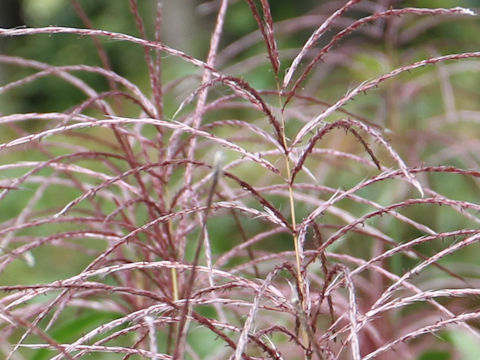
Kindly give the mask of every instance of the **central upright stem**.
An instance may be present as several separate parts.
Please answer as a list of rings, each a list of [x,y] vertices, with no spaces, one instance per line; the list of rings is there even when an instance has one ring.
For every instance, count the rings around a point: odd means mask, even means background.
[[[291,218],[292,233],[294,245],[296,264],[296,274],[298,286],[298,293],[300,308],[303,315],[306,315],[306,302],[304,282],[302,274],[299,239],[297,233],[295,205],[293,190],[293,186],[288,147],[286,136],[286,126],[282,106],[280,86],[277,78],[277,87],[279,104],[282,127],[282,142],[284,150],[284,157],[287,179],[288,183],[289,199]],[[308,337],[307,330],[302,327],[301,330],[303,340],[306,345],[308,342]]]

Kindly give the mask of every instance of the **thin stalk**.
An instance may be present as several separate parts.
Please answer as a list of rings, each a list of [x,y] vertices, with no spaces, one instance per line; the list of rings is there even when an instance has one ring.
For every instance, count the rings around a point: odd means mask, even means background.
[[[179,300],[178,281],[178,275],[176,267],[172,267],[171,270],[172,291],[173,301],[175,302]],[[177,249],[176,249],[172,247],[171,250],[171,256],[175,259],[173,260],[178,261],[177,254]],[[167,223],[168,230],[171,235],[172,233],[172,224],[170,220]],[[167,187],[165,191],[168,199],[169,197],[169,192]]]
[[[291,214],[291,222],[293,233],[294,246],[295,250],[296,264],[296,268],[297,276],[301,293],[302,301],[302,309],[304,304],[303,283],[303,279],[301,273],[301,264],[298,238],[296,230],[296,220],[295,205],[293,193],[293,187],[291,182],[289,181],[288,187],[289,197],[290,210]],[[284,158],[286,167],[287,177],[289,180],[291,177],[291,170],[289,161],[288,156],[288,152]],[[283,141],[285,141],[285,134],[283,134]],[[283,115],[282,117],[282,123],[283,121]]]
[[[301,267],[300,246],[296,228],[296,221],[295,204],[293,192],[293,183],[291,175],[291,171],[288,146],[286,138],[286,127],[281,96],[281,91],[278,76],[276,76],[276,80],[278,97],[281,120],[282,127],[281,131],[282,137],[281,141],[285,150],[284,159],[288,182],[288,188],[292,231],[296,262],[296,273],[299,291],[299,298],[301,313],[306,316],[306,300],[304,290],[304,284]],[[308,331],[305,326],[301,326],[301,335],[305,345],[309,343]]]
[[[174,266],[170,269],[171,275],[172,293],[173,301],[176,305],[179,299],[179,290],[178,284],[179,280],[177,270]],[[177,253],[177,249],[172,247],[171,250],[173,259],[178,262]],[[173,323],[171,330],[174,335],[178,332],[178,323]],[[170,220],[166,223],[170,234],[172,233],[172,224]],[[167,199],[170,198],[168,188],[165,189]],[[167,349],[169,353],[171,350],[170,348],[171,344],[169,341],[168,344]]]
[[[281,134],[282,136],[281,140],[285,149],[285,154],[284,158],[288,182],[289,202],[290,206],[291,220],[294,244],[296,261],[296,268],[297,278],[300,290],[300,294],[302,298],[302,308],[304,309],[303,279],[301,273],[301,268],[299,248],[298,238],[296,230],[296,218],[294,197],[293,192],[293,188],[291,178],[291,170],[288,153],[288,146],[286,138],[285,129],[285,119],[282,110],[280,114],[281,118],[282,130]],[[280,86],[279,82],[277,77],[276,82],[277,84],[278,98],[280,109],[282,109],[281,93]]]
[[[178,293],[178,280],[177,273],[175,268],[172,268],[171,271],[172,281],[172,285],[173,299],[175,302],[178,301],[179,298]]]

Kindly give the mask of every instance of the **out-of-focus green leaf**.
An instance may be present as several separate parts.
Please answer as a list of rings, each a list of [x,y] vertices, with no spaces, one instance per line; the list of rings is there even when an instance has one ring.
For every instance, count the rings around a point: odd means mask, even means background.
[[[58,343],[68,343],[77,339],[87,332],[104,323],[111,321],[118,317],[118,314],[108,312],[88,311],[88,313],[77,317],[73,316],[72,320],[61,325],[52,332],[52,336]],[[51,351],[42,349],[35,352],[35,355],[30,360],[45,360],[50,358],[52,354]],[[105,357],[100,357],[100,354],[95,354],[95,359],[108,359]]]
[[[474,339],[472,335],[471,335],[465,331],[457,330],[453,330],[449,332],[451,342],[455,345],[455,347],[459,354],[462,360],[475,360],[479,359],[480,355],[480,344],[477,339]]]
[[[418,356],[418,360],[450,360],[451,358],[450,354],[446,352],[442,351],[441,351],[431,350],[433,351],[428,351],[424,353],[419,357]]]

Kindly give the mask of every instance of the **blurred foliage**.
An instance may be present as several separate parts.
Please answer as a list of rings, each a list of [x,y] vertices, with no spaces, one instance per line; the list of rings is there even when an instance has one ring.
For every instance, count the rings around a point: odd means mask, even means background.
[[[1,39],[3,53],[33,59],[54,65],[83,64],[96,66],[101,64],[91,39],[75,37],[68,35],[55,35],[54,40],[47,34],[28,37]],[[177,1],[176,7],[168,2],[163,7],[172,12],[172,16],[166,13],[163,20],[162,34],[170,46],[177,47],[177,43],[187,44],[179,48],[195,56],[205,57],[211,31],[216,16],[210,2],[199,4],[197,10],[187,1]],[[58,79],[45,78],[34,82],[20,90],[10,92],[0,98],[0,111],[4,113],[38,111],[60,111],[78,103],[82,96],[79,91]],[[19,1],[3,0],[1,5],[6,19],[17,19],[3,22],[0,27],[20,26],[39,27],[52,25],[74,27],[85,27],[68,0],[25,0]],[[471,35],[479,31],[478,22],[468,19],[460,21],[450,21],[434,26],[414,39],[402,52],[429,44],[434,45],[437,52],[446,53],[457,51],[474,51],[480,47],[480,38]],[[96,28],[139,36],[127,1],[110,2],[91,0],[82,0],[80,4]],[[127,43],[102,39],[102,43],[106,50],[113,70],[129,79],[148,93],[149,81],[143,53],[139,47]],[[385,44],[371,42],[365,50],[357,53],[354,65],[347,68],[349,77],[361,81],[385,71],[390,67],[390,62],[399,63],[401,59],[391,59],[388,63],[371,50],[382,49]],[[221,43],[226,45],[256,29],[256,24],[245,1],[235,1],[229,8]],[[273,18],[278,21],[295,17],[312,11],[319,3],[312,0],[297,2],[286,0],[271,1]],[[440,0],[402,1],[400,5],[423,7],[480,6],[480,0],[466,0],[458,1]],[[193,73],[196,69],[178,60],[165,57],[163,78],[167,81],[182,74]],[[246,79],[261,88],[271,87],[273,78],[270,72],[260,67],[244,75]],[[1,64],[0,69],[0,79],[3,83],[26,76],[31,70]],[[278,37],[280,48],[300,46],[308,37],[311,31],[307,29],[290,37],[286,34]],[[154,1],[140,1],[139,6],[148,30],[149,37],[153,38]],[[107,90],[107,84],[103,77],[79,73],[77,75],[99,90]],[[179,22],[195,28],[194,33],[187,34],[188,43],[176,30]],[[258,44],[239,56],[236,61],[264,50],[263,45]],[[320,98],[336,98],[334,88],[329,88]],[[425,109],[415,107],[414,112],[422,117],[426,116]],[[332,83],[346,84],[345,79],[333,79]],[[438,104],[432,104],[429,108],[438,108]],[[336,72],[331,76],[340,76],[341,72]],[[339,87],[338,94],[346,89]],[[208,11],[201,10],[209,4]],[[396,6],[401,2],[392,1]]]

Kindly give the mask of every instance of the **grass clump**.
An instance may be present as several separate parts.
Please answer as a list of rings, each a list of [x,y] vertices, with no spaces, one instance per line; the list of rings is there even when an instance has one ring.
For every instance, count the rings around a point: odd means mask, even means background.
[[[330,1],[289,17],[275,3],[262,0],[204,2],[198,6],[210,28],[208,43],[194,56],[163,41],[170,36],[169,13],[158,3],[156,8],[130,0],[128,20],[136,27],[127,32],[99,29],[94,11],[74,0],[67,12],[83,26],[41,26],[0,29],[9,53],[0,55],[0,64],[11,73],[0,86],[1,100],[9,111],[1,112],[0,244],[1,248],[0,349],[6,359],[82,359],[94,354],[97,359],[364,359],[453,357],[478,353],[479,237],[478,140],[474,135],[478,118],[478,51],[442,33],[447,25],[472,27],[473,10],[462,8],[419,8],[382,1]],[[33,38],[53,46],[59,37],[68,44],[68,61],[44,62],[15,54],[14,44],[22,37],[27,54]],[[257,27],[243,35],[238,23],[227,23],[233,9]],[[71,61],[74,51],[81,51],[85,63]],[[93,48],[100,60],[91,62]],[[439,40],[449,38],[448,47]]]

